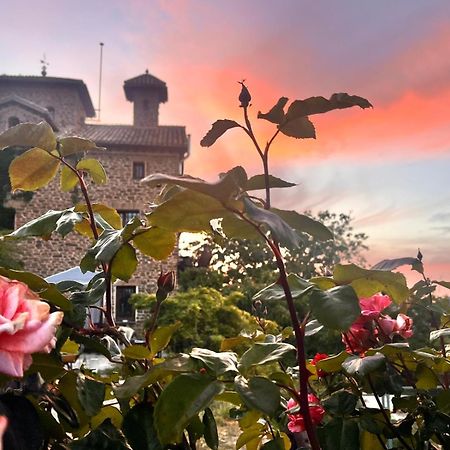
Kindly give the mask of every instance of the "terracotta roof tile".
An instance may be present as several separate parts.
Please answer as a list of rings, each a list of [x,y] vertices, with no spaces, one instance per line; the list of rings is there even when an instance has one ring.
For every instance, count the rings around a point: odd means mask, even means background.
[[[129,125],[110,125],[88,124],[77,130],[72,134],[92,140],[98,145],[106,146],[111,145],[142,146],[149,147],[163,147],[178,148],[185,151],[188,145],[188,140],[184,126],[163,126],[144,128],[140,128]]]

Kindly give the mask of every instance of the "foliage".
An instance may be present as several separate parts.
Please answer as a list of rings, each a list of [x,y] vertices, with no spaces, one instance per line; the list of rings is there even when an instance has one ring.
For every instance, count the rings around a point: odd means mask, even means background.
[[[0,230],[0,267],[4,267],[10,269],[21,269],[23,266],[20,260],[20,252],[16,243],[12,242],[2,241],[1,236],[9,232],[6,230]]]
[[[262,163],[264,173],[249,178],[243,167],[234,167],[213,183],[187,176],[154,174],[141,181],[152,186],[165,185],[151,213],[122,225],[114,208],[91,202],[86,179],[98,184],[108,181],[99,161],[83,156],[90,151],[101,151],[94,142],[76,137],[57,138],[48,124],[19,124],[0,135],[0,149],[19,145],[27,149],[11,162],[9,172],[12,190],[36,191],[59,175],[62,190],[80,189],[84,201],[64,210],[52,210],[3,237],[9,242],[33,236],[48,239],[54,232],[64,236],[74,232],[91,238],[80,264],[81,269],[100,272],[84,287],[74,282],[56,286],[31,273],[0,268],[0,276],[27,284],[49,306],[32,308],[37,295],[27,295],[28,308],[41,320],[49,313],[64,319],[54,340],[51,333],[41,345],[23,337],[33,332],[34,322],[18,308],[13,296],[1,291],[0,313],[7,319],[0,332],[10,346],[0,353],[1,388],[22,401],[8,402],[13,405],[5,440],[25,441],[23,427],[19,427],[25,396],[27,412],[32,412],[37,447],[85,449],[101,448],[168,449],[194,450],[202,437],[210,449],[218,449],[218,434],[211,404],[216,401],[229,403],[242,431],[236,442],[236,449],[261,450],[317,449],[433,449],[450,447],[449,372],[448,350],[450,303],[433,297],[436,285],[450,289],[450,281],[427,279],[421,256],[382,261],[370,270],[353,264],[337,264],[329,271],[308,279],[287,271],[285,257],[300,252],[305,233],[322,242],[332,238],[332,233],[325,225],[305,215],[271,207],[271,188],[284,189],[292,185],[269,174],[269,151],[279,133],[298,139],[315,138],[316,131],[309,117],[337,109],[372,106],[365,98],[341,93],[290,102],[283,96],[267,113],[258,113],[258,118],[274,123],[274,133],[261,148],[248,115],[252,96],[243,81],[239,98],[244,123],[228,119],[217,120],[200,144],[210,146],[225,133],[241,130],[249,137]],[[212,347],[219,340],[212,333],[228,336],[247,324],[248,316],[229,303],[236,302],[236,293],[226,299],[213,289],[201,288],[169,300],[175,285],[173,272],[160,274],[143,343],[131,345],[114,322],[110,284],[119,279],[126,282],[137,268],[136,248],[147,256],[161,261],[172,252],[178,232],[204,232],[217,236],[216,223],[221,222],[221,239],[251,239],[266,243],[273,257],[257,261],[264,265],[275,261],[278,276],[252,297],[258,329],[222,339],[219,351],[195,347],[187,353],[162,356],[172,341],[177,345],[177,332],[184,329],[194,340],[203,333]],[[347,350],[333,356],[320,354],[310,360],[305,353],[309,341],[324,328],[340,333]],[[431,331],[424,348],[414,348],[408,342],[414,329],[407,310],[413,302],[430,317]],[[71,364],[83,349],[94,350],[117,364],[111,375],[100,375],[83,366],[75,370]],[[275,334],[263,316],[266,302],[286,302],[291,326]],[[45,353],[24,354],[24,365],[30,365],[23,378],[8,378],[6,369],[15,346],[26,344]],[[85,324],[88,312],[105,295],[104,325]],[[407,263],[424,278],[409,290],[404,276],[393,270]],[[116,339],[123,348],[114,358],[98,338]],[[392,394],[396,418],[382,405],[381,396]],[[264,199],[248,193],[263,187]],[[378,407],[366,404],[367,395],[372,396]],[[333,264],[333,257],[327,254],[323,264]],[[397,312],[385,310],[390,301]],[[164,313],[169,314],[167,325],[161,321]],[[202,309],[209,321],[202,322]]]
[[[159,313],[158,322],[161,326],[171,325],[180,320],[181,326],[174,334],[167,350],[174,352],[185,352],[195,347],[204,347],[218,352],[223,338],[228,338],[238,335],[243,329],[250,333],[256,331],[257,323],[251,315],[235,306],[239,293],[226,297],[213,288],[202,287],[191,289],[185,292],[178,292],[174,294],[165,301]],[[140,308],[146,307],[152,310],[156,300],[154,295],[134,294],[129,301],[135,305],[137,301]],[[274,333],[278,329],[274,323],[267,323],[268,330]]]

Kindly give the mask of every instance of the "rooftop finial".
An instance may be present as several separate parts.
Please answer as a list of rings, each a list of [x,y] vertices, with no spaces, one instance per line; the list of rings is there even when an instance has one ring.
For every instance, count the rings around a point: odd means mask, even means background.
[[[47,74],[47,68],[50,64],[49,63],[46,59],[46,56],[44,52],[43,59],[40,60],[40,61],[42,65],[41,68],[41,74],[44,78]]]
[[[148,76],[149,72],[147,68],[145,71],[145,75],[146,73]]]

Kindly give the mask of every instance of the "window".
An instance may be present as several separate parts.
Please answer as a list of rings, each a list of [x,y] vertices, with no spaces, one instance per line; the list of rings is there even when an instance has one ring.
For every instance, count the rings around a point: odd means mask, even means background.
[[[143,162],[133,162],[133,179],[139,180],[145,177],[145,163]]]
[[[20,120],[17,117],[13,116],[8,118],[8,127],[10,128],[19,124],[20,124]]]
[[[119,322],[134,322],[134,313],[132,305],[128,302],[132,294],[136,293],[136,286],[116,286],[116,320]]]
[[[139,210],[118,210],[118,212],[122,220],[122,224],[124,225],[134,218],[136,216],[139,214]]]

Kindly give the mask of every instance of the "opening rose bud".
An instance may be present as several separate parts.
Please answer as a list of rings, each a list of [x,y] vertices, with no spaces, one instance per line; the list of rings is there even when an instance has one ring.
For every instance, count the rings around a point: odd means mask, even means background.
[[[40,300],[37,294],[32,291],[23,283],[0,276],[0,372],[11,376],[22,377],[24,372],[32,363],[31,354],[39,352],[49,353],[56,343],[55,333],[63,318],[63,312],[50,313],[50,308],[48,304]]]

